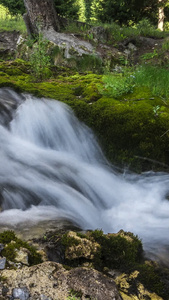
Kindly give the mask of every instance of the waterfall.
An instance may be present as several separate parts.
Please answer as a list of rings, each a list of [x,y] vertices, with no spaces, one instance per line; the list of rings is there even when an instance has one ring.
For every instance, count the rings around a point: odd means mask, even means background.
[[[64,217],[84,229],[92,229],[101,228],[105,232],[116,232],[122,229],[135,233],[146,243],[157,245],[169,245],[169,237],[168,233],[169,223],[169,202],[167,198],[169,190],[169,174],[148,172],[140,175],[132,174],[117,174],[114,168],[109,165],[102,152],[91,130],[79,121],[68,106],[56,100],[44,99],[38,99],[29,95],[18,95],[10,90],[0,89],[0,103],[9,104],[6,108],[17,107],[17,109],[10,111],[10,119],[8,113],[8,122],[4,122],[4,114],[0,116],[0,205],[1,209],[0,216],[0,225],[20,226],[18,224],[36,223],[42,221],[56,221]]]

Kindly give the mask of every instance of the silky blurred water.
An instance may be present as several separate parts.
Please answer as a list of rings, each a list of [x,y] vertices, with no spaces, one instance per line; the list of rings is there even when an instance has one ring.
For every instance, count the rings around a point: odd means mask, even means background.
[[[0,99],[6,101],[14,101],[19,108],[10,112],[11,120],[8,125],[4,124],[4,115],[0,127],[0,205],[1,209],[0,218],[0,226],[22,227],[41,222],[57,222],[66,219],[84,229],[92,229],[101,228],[105,232],[116,232],[121,229],[135,233],[142,239],[147,249],[152,250],[169,245],[169,202],[167,198],[169,194],[169,174],[163,173],[145,173],[141,175],[117,173],[114,168],[109,166],[91,130],[77,120],[70,108],[64,104],[55,100],[43,99],[38,99],[29,95],[20,96],[9,90],[0,90]]]

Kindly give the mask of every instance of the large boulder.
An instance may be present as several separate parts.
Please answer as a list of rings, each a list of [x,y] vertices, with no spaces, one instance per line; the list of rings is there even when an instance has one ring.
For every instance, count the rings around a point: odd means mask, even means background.
[[[83,299],[95,299],[100,300],[104,299],[109,300],[123,300],[119,294],[115,283],[113,279],[111,279],[97,271],[93,269],[89,269],[82,267],[73,269],[68,271],[60,264],[53,262],[44,262],[44,263],[31,267],[25,267],[19,270],[3,270],[2,275],[7,279],[3,286],[6,286],[6,292],[7,290],[6,297],[10,297],[14,292],[18,295],[19,292],[26,297],[29,293],[29,298],[23,298],[26,299],[55,299],[66,300],[70,295],[70,291],[72,290]],[[24,291],[26,291],[26,296],[24,292]]]

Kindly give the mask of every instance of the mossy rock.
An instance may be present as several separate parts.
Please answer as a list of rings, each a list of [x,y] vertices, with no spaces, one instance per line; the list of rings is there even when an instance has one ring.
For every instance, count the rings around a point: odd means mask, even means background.
[[[55,253],[62,252],[60,256],[63,260],[58,262],[62,263],[71,267],[82,265],[86,263],[101,271],[107,268],[110,269],[115,269],[128,270],[133,267],[137,264],[142,261],[143,250],[141,241],[135,236],[131,233],[125,233],[123,230],[116,234],[105,234],[100,230],[93,231],[89,231],[84,234],[77,232],[71,231],[64,233],[66,234],[55,232],[57,233],[48,233],[44,242],[48,244],[48,242],[53,245],[51,251],[53,251],[53,246],[55,249]],[[48,251],[50,250],[47,245]]]
[[[94,230],[96,231],[79,232],[71,231],[65,232],[48,232],[45,237],[45,244],[48,244],[52,245],[51,249],[56,253],[60,253],[60,257],[65,258],[61,262],[65,264],[66,269],[82,266],[90,268],[94,268],[104,273],[109,276],[113,276],[111,270],[116,276],[116,283],[121,294],[124,299],[131,299],[168,300],[169,294],[169,290],[168,283],[169,273],[168,269],[159,267],[157,264],[151,261],[145,261],[143,253],[142,244],[138,237],[129,232],[120,231],[116,234],[105,234],[100,230]]]
[[[23,241],[17,237],[13,231],[10,230],[0,233],[0,243],[4,244],[5,246],[3,250],[1,252],[2,256],[6,257],[7,261],[7,265],[9,260],[10,261],[15,262],[16,252],[17,249],[24,248],[28,250],[29,250],[28,261],[29,261],[29,265],[34,265],[42,262],[41,255],[37,252],[35,248],[27,243],[28,242]]]
[[[124,273],[117,277],[115,281],[120,291],[123,298],[126,299],[139,299],[160,300],[169,300],[169,288],[168,284],[169,274],[169,270],[165,268],[161,268],[157,263],[150,261],[146,261],[144,264],[138,265],[136,271],[126,274]],[[138,298],[135,298],[135,295],[137,295]]]

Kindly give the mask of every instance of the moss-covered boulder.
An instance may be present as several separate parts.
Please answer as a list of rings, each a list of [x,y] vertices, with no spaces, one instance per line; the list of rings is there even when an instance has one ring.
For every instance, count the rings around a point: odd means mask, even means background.
[[[169,294],[169,288],[168,284],[169,276],[169,271],[167,267],[162,267],[155,262],[145,259],[141,241],[135,236],[132,233],[121,230],[115,234],[105,234],[100,230],[96,230],[94,231],[81,232],[77,231],[50,231],[45,234],[44,238],[40,239],[40,242],[45,245],[48,256],[55,261],[62,263],[67,270],[71,270],[83,267],[90,269],[96,269],[100,271],[110,278],[114,279],[123,299],[128,300],[137,300],[141,299],[154,300],[168,300]]]
[[[35,247],[32,246],[26,242],[20,239],[15,235],[14,231],[9,230],[1,233],[0,234],[0,242],[3,246],[4,245],[2,250],[1,252],[1,256],[6,258],[6,266],[11,268],[12,267],[16,267],[18,262],[22,265],[34,265],[39,263],[42,262],[41,255],[36,251]]]
[[[95,254],[100,250],[100,246],[97,242],[89,240],[89,239],[84,236],[79,236],[76,232],[70,231],[62,237],[61,243],[66,247],[65,250],[65,259],[68,260],[74,260],[78,259],[83,258],[87,260],[91,260],[94,259]]]
[[[142,243],[138,238],[131,233],[127,232],[127,233],[122,230],[116,234],[104,234],[102,230],[96,230],[94,231],[88,231],[84,234],[80,232],[70,231],[63,234],[63,232],[50,232],[45,236],[45,240],[43,241],[46,245],[47,252],[49,257],[52,258],[51,252],[60,253],[60,255],[54,258],[58,262],[60,262],[69,266],[90,265],[97,269],[101,271],[107,271],[111,269],[129,270],[142,261],[143,255]]]

